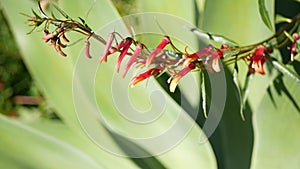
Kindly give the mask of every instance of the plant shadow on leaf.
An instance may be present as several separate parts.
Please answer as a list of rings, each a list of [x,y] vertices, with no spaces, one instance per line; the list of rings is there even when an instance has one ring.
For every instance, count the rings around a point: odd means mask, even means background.
[[[236,93],[235,85],[234,84],[232,75],[227,68],[225,70],[226,74],[227,88],[227,93],[225,107],[222,118],[218,126],[213,134],[209,139],[210,143],[211,143],[215,153],[218,163],[218,168],[223,169],[228,168],[233,169],[250,168],[254,136],[253,137],[252,117],[251,119],[252,113],[248,104],[246,103],[244,112],[245,116],[245,122],[240,115],[240,103]],[[197,123],[202,127],[206,119],[200,109],[199,116],[197,119]],[[210,102],[209,97],[211,93],[209,90],[207,93],[208,103]],[[207,86],[207,90],[211,89]]]
[[[282,95],[284,93],[292,103],[297,110],[299,112],[300,112],[300,108],[295,99],[291,94],[288,89],[285,85],[283,81],[283,75],[281,74],[274,80],[273,84],[277,93],[280,95]]]
[[[163,73],[163,74],[155,78],[156,80],[160,85],[168,94],[169,95],[173,98],[174,102],[175,100],[177,104],[180,104],[181,100],[181,93],[179,88],[176,89],[173,93],[169,91],[169,84],[167,82],[170,77],[167,73]]]
[[[300,62],[296,60],[294,60],[291,64],[293,67],[296,73],[300,76]]]
[[[151,168],[159,169],[163,169],[167,168],[154,156],[153,156],[148,152],[140,146],[131,141],[124,137],[116,133],[109,130],[110,129],[105,128],[107,131],[118,145],[131,159],[135,164],[141,168],[146,169],[153,169]],[[148,157],[143,157],[143,156],[147,156]],[[141,156],[141,158],[138,157]]]
[[[273,94],[271,90],[271,87],[268,87],[267,90],[267,92],[275,108],[277,107],[277,105],[274,98]]]
[[[170,77],[167,73],[163,73],[163,74],[156,78],[156,80],[168,95],[179,105],[181,105],[184,110],[193,118],[195,116],[192,113],[194,109],[192,105],[189,102],[186,97],[182,94],[181,93],[179,86],[174,92],[170,92],[169,87],[169,83],[167,83],[167,82]]]
[[[209,137],[209,140],[215,153],[218,164],[218,169],[226,169],[228,168],[233,169],[250,168],[251,159],[252,155],[253,141],[254,140],[252,124],[252,112],[248,104],[246,103],[244,112],[246,121],[243,121],[240,115],[240,105],[239,99],[237,96],[235,87],[233,80],[232,74],[226,68],[227,94],[224,113],[222,118],[218,126],[212,136]],[[156,79],[164,89],[177,103],[181,103],[184,98],[180,93],[180,90],[176,89],[175,93],[169,93],[168,85],[166,82],[169,77],[165,74]],[[209,80],[205,80],[206,92],[206,107],[208,111],[211,104],[211,86]],[[198,116],[196,122],[202,129],[206,120],[202,108],[199,108]],[[189,110],[193,110],[188,106],[184,107],[184,109],[191,115]],[[209,75],[205,71],[204,73],[205,79],[209,79]],[[202,105],[202,99],[201,97],[199,105]]]

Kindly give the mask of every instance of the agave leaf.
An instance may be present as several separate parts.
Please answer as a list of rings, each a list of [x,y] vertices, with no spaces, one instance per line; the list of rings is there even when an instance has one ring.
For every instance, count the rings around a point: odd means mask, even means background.
[[[119,134],[124,135],[129,134],[134,137],[143,136],[146,134],[156,134],[169,128],[176,118],[180,117],[181,121],[174,126],[173,131],[176,131],[174,136],[186,136],[176,140],[169,151],[157,157],[160,163],[169,168],[180,167],[192,168],[198,165],[199,160],[205,168],[216,168],[213,154],[208,143],[200,144],[197,143],[201,131],[198,126],[193,126],[194,122],[184,112],[176,103],[163,92],[162,95],[166,100],[166,109],[162,112],[157,110],[162,103],[156,102],[153,103],[153,110],[146,114],[150,115],[161,112],[164,116],[155,123],[150,125],[138,125],[123,118],[116,109],[116,106],[124,106],[125,99],[119,98],[124,103],[116,105],[116,96],[111,94],[112,88],[114,92],[121,90],[117,94],[129,91],[133,93],[131,96],[138,107],[145,108],[149,103],[149,99],[152,91],[163,91],[156,83],[149,85],[146,90],[142,87],[131,90],[128,89],[129,79],[118,78],[112,81],[114,74],[114,58],[110,58],[109,63],[101,65],[97,73],[91,71],[98,67],[97,58],[95,57],[89,60],[85,58],[83,53],[79,54],[82,49],[78,42],[78,47],[71,47],[66,50],[69,56],[66,58],[59,57],[54,51],[41,41],[41,35],[38,33],[29,37],[23,37],[23,27],[22,22],[12,22],[17,16],[10,9],[14,8],[15,1],[5,2],[5,10],[15,33],[22,53],[26,62],[39,85],[51,103],[65,123],[74,131],[83,137],[86,133],[95,143],[105,143],[103,149],[107,148],[111,151],[117,151],[119,155],[126,155],[115,142],[115,140],[108,135],[106,128],[103,127],[104,121],[99,120],[99,114],[95,114],[99,108],[106,119],[113,128],[118,130]],[[100,33],[104,24],[113,21],[118,17],[109,1],[98,1],[87,20],[96,32],[98,28]],[[101,158],[96,159],[105,165],[110,166],[132,168],[133,164],[131,161],[125,158],[114,156],[94,145],[94,150],[90,150],[93,155],[95,150]],[[60,7],[68,12],[69,16],[83,16],[78,11],[85,11],[89,5],[92,5],[91,1],[60,1]],[[150,154],[155,154],[155,149],[159,148],[161,143],[167,143],[174,140],[169,138],[154,145],[149,143],[142,143],[137,139],[132,141]],[[103,50],[104,46],[98,45],[99,43],[92,41],[91,44],[93,50],[92,55],[97,56],[98,52]],[[24,11],[33,7],[24,2],[20,10]],[[123,36],[128,35],[127,30],[123,27],[117,27]],[[180,154],[186,154],[182,157],[182,161],[174,163]],[[97,87],[90,94],[91,85],[95,83]],[[85,69],[77,69],[82,63]],[[69,38],[78,39],[78,36],[73,35]],[[147,161],[148,165],[151,166],[153,160]],[[108,31],[114,31],[114,27],[109,27]],[[187,126],[191,126],[190,130],[182,130],[187,128]],[[97,104],[93,105],[96,97]],[[74,108],[73,98],[76,104]],[[85,132],[82,131],[81,124]],[[107,34],[101,34],[102,37]],[[130,141],[132,139],[125,137]],[[76,72],[72,72],[76,68]]]
[[[76,47],[72,46],[68,50],[69,57],[63,58],[58,55],[53,48],[44,43],[41,38],[44,35],[40,32],[37,32],[28,36],[25,34],[26,26],[23,21],[25,19],[17,13],[21,12],[25,13],[37,7],[35,3],[34,5],[31,1],[13,1],[1,1],[1,5],[3,8],[6,15],[19,48],[25,62],[38,85],[47,98],[49,102],[57,112],[59,116],[63,119],[64,123],[81,137],[86,137],[86,135],[82,129],[77,117],[77,115],[73,104],[72,85],[72,81],[74,62],[79,52],[82,48],[78,42]],[[104,165],[112,167],[118,165],[123,165],[132,168],[137,167],[129,160],[115,156],[101,149],[90,141],[86,143],[88,147],[94,147],[87,150],[87,152],[98,164],[103,163]],[[95,5],[95,11],[91,12],[91,17],[96,18],[90,21],[96,26],[100,26],[106,23],[111,19],[116,19],[118,16],[115,10],[108,1],[97,1],[97,5]],[[84,15],[84,11],[90,7],[91,1],[69,1],[61,1],[61,5],[67,7],[66,11],[70,12],[72,16]],[[99,128],[98,134],[112,147],[118,147],[103,127],[101,132]],[[100,7],[102,12],[109,14],[108,17],[104,17],[101,13],[98,13]],[[74,35],[68,38],[75,40],[79,37]],[[18,12],[15,11],[15,4],[19,4]],[[116,161],[115,165],[109,161]],[[83,11],[81,15],[79,11]],[[26,156],[22,157],[26,160]],[[97,157],[102,156],[102,159]]]
[[[218,167],[223,168],[239,169],[240,168],[250,168],[252,147],[253,145],[253,134],[251,118],[251,111],[256,109],[268,87],[272,82],[275,77],[273,75],[269,77],[265,76],[255,75],[251,82],[249,89],[248,101],[245,104],[245,109],[244,113],[246,121],[242,121],[240,114],[240,104],[236,96],[235,86],[233,81],[232,72],[227,78],[227,98],[225,110],[220,124],[214,135],[210,139],[217,157]],[[204,19],[202,30],[207,31],[227,37],[233,40],[240,45],[247,45],[256,43],[270,36],[274,33],[268,29],[263,22],[260,21],[260,15],[258,11],[259,7],[257,1],[250,0],[242,1],[236,0],[222,1],[212,0],[206,2],[205,18]],[[238,62],[239,74],[238,79],[240,86],[245,86],[244,82],[248,71],[248,66],[243,62]],[[266,7],[270,13],[273,13],[274,7],[272,3],[268,3]],[[233,70],[233,65],[228,69]],[[245,140],[239,140],[243,138]]]
[[[88,154],[82,151],[78,148],[69,144],[64,140],[56,139],[53,135],[40,131],[29,126],[21,123],[15,120],[0,115],[0,127],[1,135],[0,148],[1,162],[0,164],[1,168],[13,167],[18,168],[63,168],[78,168],[78,169],[87,167],[90,168],[100,168],[104,167],[98,163]],[[69,134],[66,126],[60,124],[59,131],[56,131],[56,135],[60,135],[67,134],[72,136],[72,134]],[[37,159],[39,160],[32,160]]]
[[[259,6],[259,11],[262,19],[266,26],[272,31],[274,31],[274,29],[272,25],[272,23],[270,19],[268,11],[266,7],[265,0],[258,0]]]
[[[254,130],[256,137],[254,141],[254,145],[251,166],[252,169],[269,168],[298,168],[300,155],[299,151],[300,145],[300,138],[298,132],[300,129],[299,107],[300,101],[298,94],[300,91],[299,84],[295,81],[287,76],[283,76],[282,82],[277,87],[275,84],[270,86],[270,92],[273,95],[265,94],[260,105],[254,114],[253,119]],[[281,89],[287,90],[279,92],[278,89],[283,90]],[[290,101],[292,97],[294,101]]]
[[[275,24],[286,22],[289,23],[291,22],[291,19],[289,18],[287,18],[279,14],[276,14],[275,19]]]
[[[236,87],[238,97],[240,108],[240,113],[242,120],[245,120],[244,113],[243,114],[244,109],[244,105],[242,93],[238,79],[238,66],[236,62],[234,67],[233,74],[233,81]]]
[[[190,0],[186,1],[182,0],[173,1],[171,5],[170,2],[166,1],[162,2],[162,1],[153,2],[155,1],[145,0],[147,1],[138,1],[138,7],[139,11],[144,12],[155,12],[155,14],[151,17],[155,16],[158,23],[162,28],[165,31],[163,32],[157,26],[150,22],[144,22],[140,25],[143,30],[145,34],[150,32],[156,34],[156,36],[145,39],[145,43],[151,47],[155,47],[162,37],[163,33],[169,35],[176,45],[180,50],[184,51],[186,46],[189,52],[193,52],[198,50],[207,45],[205,44],[199,44],[198,39],[193,33],[189,31],[190,28],[195,27],[196,23],[196,19],[195,12],[192,10],[196,9],[194,1]],[[200,79],[199,72],[195,72],[187,75],[187,76],[180,80],[179,87],[180,91],[180,95],[187,99],[188,104],[192,106],[188,109],[194,111],[199,109],[200,95],[199,87],[200,85]],[[158,12],[158,16],[156,12]]]
[[[196,20],[196,26],[197,24],[199,28],[200,26],[201,28],[203,21],[204,17],[204,13],[205,9],[206,0],[198,0],[194,3],[196,3],[196,8],[197,6],[195,13],[196,11],[196,19],[198,18],[198,20]]]
[[[218,47],[222,45],[223,44],[225,44],[232,47],[238,46],[238,44],[232,40],[221,35],[218,35],[207,32],[205,32],[195,28],[191,28],[191,31],[197,35],[199,39],[205,40],[203,39],[205,39],[213,45]]]
[[[288,67],[277,61],[273,60],[272,63],[275,68],[282,73],[288,76],[298,83],[300,83],[300,78],[298,74],[290,70]]]

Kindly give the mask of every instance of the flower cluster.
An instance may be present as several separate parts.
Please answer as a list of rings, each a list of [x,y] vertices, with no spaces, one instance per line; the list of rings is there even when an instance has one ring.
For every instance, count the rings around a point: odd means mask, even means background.
[[[82,34],[88,37],[85,43],[86,47],[86,53],[88,58],[90,58],[89,51],[89,39],[93,36],[97,39],[102,43],[106,42],[100,37],[94,34],[91,28],[87,25],[83,19],[79,17],[80,21],[77,21],[72,19],[68,16],[60,9],[56,6],[57,10],[67,19],[63,20],[57,19],[53,16],[53,18],[48,17],[44,12],[40,3],[38,3],[39,5],[39,9],[42,15],[43,16],[39,16],[36,12],[32,11],[34,15],[35,16],[29,16],[25,14],[24,15],[29,17],[28,22],[30,26],[33,26],[33,28],[28,34],[32,32],[38,27],[44,24],[44,35],[42,39],[51,46],[53,45],[55,50],[61,55],[65,57],[67,54],[62,51],[62,48],[66,48],[67,46],[68,45],[62,43],[63,40],[66,43],[70,42],[66,35],[69,32],[77,32]]]
[[[264,67],[265,62],[270,59],[269,54],[271,54],[275,46],[272,41],[285,33],[283,29],[275,34],[271,37],[259,43],[243,47],[235,46],[229,46],[223,43],[220,47],[209,45],[193,53],[186,52],[187,47],[183,50],[179,50],[172,42],[171,38],[167,35],[163,36],[159,44],[152,50],[142,43],[136,41],[130,37],[123,38],[118,32],[111,32],[108,36],[107,41],[100,36],[94,33],[82,18],[78,21],[72,19],[59,9],[57,10],[67,19],[63,20],[48,17],[40,8],[43,17],[41,17],[34,12],[34,17],[30,16],[28,20],[30,25],[36,28],[44,24],[44,31],[45,35],[41,38],[50,45],[53,45],[55,50],[62,56],[68,56],[61,50],[68,46],[61,41],[66,43],[70,42],[66,35],[69,32],[76,32],[87,36],[85,43],[85,55],[91,59],[90,50],[90,44],[89,39],[94,38],[105,45],[104,51],[97,61],[100,63],[107,62],[109,57],[116,53],[119,53],[115,68],[116,72],[120,72],[122,62],[126,56],[130,57],[123,70],[122,77],[125,77],[130,69],[134,66],[142,72],[134,76],[129,85],[133,87],[144,80],[162,73],[167,72],[170,76],[169,82],[170,84],[170,91],[174,92],[180,80],[191,71],[196,70],[206,70],[211,73],[216,73],[221,71],[221,62],[232,61],[245,60],[248,66],[249,73],[254,73],[265,74]],[[299,45],[298,43],[300,38],[299,33],[294,33],[291,37],[292,44],[288,48],[291,53],[291,61],[299,53]],[[300,15],[294,19],[295,23],[300,17]],[[286,28],[290,27],[292,23],[286,26]],[[285,39],[282,41],[285,43]]]
[[[63,56],[67,56],[62,50],[61,48],[65,48],[67,46],[64,44],[62,44],[61,40],[62,38],[65,42],[69,42],[69,41],[66,37],[64,33],[63,29],[58,29],[58,31],[51,32],[51,34],[48,30],[44,30],[45,35],[41,38],[47,43],[50,42],[49,45],[53,45],[55,49],[59,54]]]
[[[125,77],[129,69],[135,64],[137,68],[146,68],[146,71],[133,77],[133,78],[130,84],[131,87],[148,78],[159,74],[163,72],[169,73],[171,77],[169,81],[170,81],[170,91],[174,92],[178,83],[181,78],[191,71],[197,68],[201,68],[205,67],[208,71],[213,72],[218,72],[222,70],[219,65],[220,59],[223,55],[223,52],[228,49],[228,46],[224,45],[220,49],[216,49],[216,48],[210,45],[194,53],[190,54],[181,51],[176,48],[172,42],[170,36],[164,36],[161,41],[154,50],[150,51],[144,44],[137,42],[130,37],[125,38],[119,43],[115,42],[117,45],[113,46],[115,40],[116,41],[116,36],[119,33],[113,32],[109,34],[105,49],[102,55],[99,59],[99,63],[107,62],[107,57],[117,52],[120,53],[117,60],[116,67],[116,72],[120,72],[120,66],[126,55],[130,56],[129,60],[125,66],[122,76]],[[174,51],[164,50],[169,45],[172,47]]]
[[[265,74],[264,68],[264,64],[267,60],[266,54],[267,56],[273,52],[272,48],[267,48],[263,45],[258,45],[252,54],[251,52],[250,54],[250,58],[248,59],[250,62],[248,66],[249,69],[249,73],[254,73],[256,72],[260,74]],[[292,62],[298,53],[298,49],[296,46],[300,37],[298,33],[294,33],[292,36],[292,42],[291,46],[288,46],[287,49],[290,50],[291,54],[291,59],[290,59]]]

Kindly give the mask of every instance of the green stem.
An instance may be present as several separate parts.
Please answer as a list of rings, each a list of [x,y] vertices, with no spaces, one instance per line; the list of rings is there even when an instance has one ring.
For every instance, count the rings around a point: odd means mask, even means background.
[[[295,31],[295,29],[299,26],[300,14],[299,12],[291,21],[291,22],[283,26],[280,30],[270,37],[266,39],[261,42],[257,43],[242,47],[233,48],[232,50],[239,50],[239,53],[236,55],[239,55],[245,53],[246,53],[252,50],[258,46],[269,42],[275,38],[277,38],[283,34],[284,34],[284,30],[285,31],[290,28],[291,28],[291,32]]]

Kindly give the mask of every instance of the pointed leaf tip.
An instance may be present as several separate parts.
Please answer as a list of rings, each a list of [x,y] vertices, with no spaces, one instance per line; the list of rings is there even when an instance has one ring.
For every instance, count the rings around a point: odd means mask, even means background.
[[[265,0],[258,0],[259,5],[259,9],[260,15],[264,23],[269,29],[270,31],[274,32],[274,29],[271,22],[268,12],[265,5]]]

